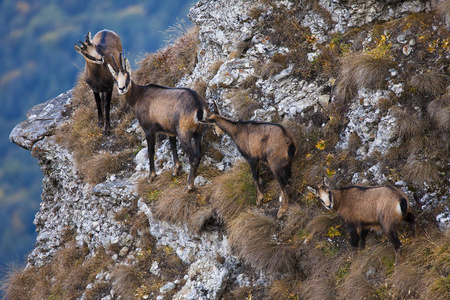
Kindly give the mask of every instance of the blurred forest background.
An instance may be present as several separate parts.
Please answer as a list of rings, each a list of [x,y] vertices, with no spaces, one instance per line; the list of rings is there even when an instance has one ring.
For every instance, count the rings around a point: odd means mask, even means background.
[[[146,52],[154,52],[164,46],[174,33],[169,29],[181,24],[190,25],[186,15],[196,0],[134,1],[126,0],[104,1],[70,0],[49,0],[45,1],[29,0],[22,1],[12,0],[1,0],[0,9],[0,102],[0,278],[4,275],[10,263],[23,263],[34,245],[36,234],[33,222],[35,213],[39,210],[42,175],[36,159],[32,158],[29,151],[23,150],[9,141],[9,135],[14,126],[25,119],[27,111],[37,104],[48,100],[73,87],[79,74],[84,68],[84,60],[74,49],[74,44],[79,40],[84,40],[84,35],[90,30],[94,36],[99,30],[108,29],[115,31],[121,38],[125,53],[135,69],[136,62],[143,58]]]

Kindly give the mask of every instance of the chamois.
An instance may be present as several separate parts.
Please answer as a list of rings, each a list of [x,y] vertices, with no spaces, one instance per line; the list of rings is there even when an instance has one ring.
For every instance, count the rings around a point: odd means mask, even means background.
[[[113,77],[107,67],[107,64],[111,63],[111,56],[117,59],[122,50],[122,46],[121,41],[118,35],[112,31],[108,30],[99,31],[91,40],[91,32],[87,33],[85,42],[79,41],[80,45],[75,44],[75,50],[84,56],[85,62],[85,81],[93,91],[98,113],[98,127],[104,126],[104,134],[108,134],[110,127],[110,112],[111,98],[114,85]],[[103,116],[104,109],[105,119]]]
[[[207,104],[204,98],[199,95],[193,90],[186,88],[171,88],[154,84],[144,85],[136,84],[131,78],[131,67],[129,62],[125,57],[122,62],[122,53],[119,54],[119,68],[112,56],[113,65],[107,64],[117,86],[119,94],[124,95],[126,102],[132,107],[139,122],[145,133],[148,146],[148,152],[150,171],[149,177],[151,182],[156,176],[154,161],[156,134],[163,133],[168,135],[174,162],[174,176],[178,176],[181,170],[181,165],[178,159],[176,141],[176,136],[178,136],[181,146],[188,155],[190,166],[187,189],[192,190],[194,186],[194,181],[201,157],[201,138],[202,126],[200,123],[207,115]],[[191,143],[194,138],[194,145]]]
[[[387,186],[352,186],[339,189],[330,189],[326,180],[324,180],[324,184],[317,189],[308,186],[308,188],[328,210],[334,210],[343,220],[348,228],[350,235],[350,243],[352,247],[357,248],[359,243],[361,249],[365,247],[365,240],[370,229],[378,230],[382,229],[394,247],[396,259],[396,265],[401,261],[400,250],[401,245],[395,228],[403,219],[412,225],[413,235],[415,237],[415,217],[410,209],[408,198],[404,193],[395,187]]]
[[[235,121],[222,116],[221,115],[216,103],[214,101],[214,113],[204,122],[214,124],[216,133],[220,133],[224,132],[231,137],[235,143],[242,156],[246,159],[250,166],[254,183],[257,193],[257,205],[259,206],[264,197],[260,187],[260,179],[258,166],[260,161],[268,163],[270,170],[279,184],[281,189],[281,204],[277,214],[277,218],[281,218],[288,208],[289,196],[287,191],[291,174],[292,163],[296,150],[296,144],[292,133],[282,126],[278,124],[264,122],[250,121]]]

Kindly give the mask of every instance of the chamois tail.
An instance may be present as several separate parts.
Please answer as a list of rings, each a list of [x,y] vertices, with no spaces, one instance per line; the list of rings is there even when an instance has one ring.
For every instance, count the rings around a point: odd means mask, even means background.
[[[288,157],[293,157],[296,151],[296,148],[295,143],[294,145],[293,143],[289,145],[288,150]]]
[[[408,211],[408,203],[407,199],[403,198],[400,199],[400,204],[401,212],[404,217],[406,217],[406,215]]]

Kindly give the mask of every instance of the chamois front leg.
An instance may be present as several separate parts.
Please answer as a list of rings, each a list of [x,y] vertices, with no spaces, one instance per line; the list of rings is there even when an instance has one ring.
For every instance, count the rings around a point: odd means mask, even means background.
[[[94,98],[95,98],[98,115],[98,125],[101,129],[103,126],[104,122],[102,110],[102,101],[99,93],[95,92],[93,92],[94,94]]]
[[[102,93],[102,95],[104,106],[105,116],[104,129],[104,133],[105,135],[109,135],[110,127],[110,109],[112,93],[112,89],[111,91],[109,91]]]
[[[400,265],[399,264],[401,260],[401,243],[398,237],[394,224],[389,225],[384,227],[382,223],[382,227],[389,240],[393,246],[395,251],[396,265]]]
[[[149,181],[152,182],[156,176],[155,166],[154,161],[155,150],[156,134],[152,132],[148,132],[150,133],[146,133],[147,146],[148,150],[149,166],[150,171],[149,174]]]
[[[261,191],[260,184],[260,177],[258,165],[259,162],[255,160],[251,159],[249,159],[248,162],[250,166],[254,183],[256,190],[257,194],[256,201],[256,205],[259,206],[260,206],[263,199],[264,199],[264,195]]]
[[[289,200],[288,189],[289,183],[289,179],[290,171],[287,171],[285,168],[281,167],[276,163],[272,163],[271,165],[270,163],[271,170],[280,186],[281,191],[280,200],[280,206],[279,210],[277,214],[277,218],[279,219],[287,212]]]
[[[360,249],[364,249],[365,248],[365,244],[367,236],[369,232],[369,230],[363,228],[361,229],[360,240]]]
[[[178,176],[181,174],[181,170],[182,168],[180,163],[179,160],[177,151],[176,138],[175,136],[169,136],[169,140],[171,148],[173,159],[174,165],[174,169],[173,176]]]

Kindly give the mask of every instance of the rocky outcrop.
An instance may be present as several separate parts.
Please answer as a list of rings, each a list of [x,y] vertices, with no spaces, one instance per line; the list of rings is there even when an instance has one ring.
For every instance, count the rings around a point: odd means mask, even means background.
[[[188,267],[182,287],[179,280],[169,282],[161,290],[160,300],[166,290],[177,289],[175,299],[219,299],[225,287],[232,284],[249,285],[249,280],[239,266],[239,259],[233,256],[225,236],[213,231],[200,234],[190,232],[187,227],[171,224],[155,219],[150,208],[137,194],[136,185],[140,178],[147,175],[145,151],[138,154],[138,167],[131,176],[109,176],[106,181],[94,186],[84,182],[70,151],[56,141],[53,129],[70,119],[71,90],[51,100],[43,103],[30,110],[25,121],[16,126],[10,136],[11,141],[30,151],[36,156],[44,174],[42,202],[34,222],[38,232],[36,246],[28,258],[28,265],[38,267],[46,264],[60,248],[69,232],[73,235],[78,245],[86,247],[92,252],[101,247],[107,248],[113,246],[119,251],[111,256],[117,264],[132,265],[134,259],[142,249],[140,243],[115,216],[123,207],[128,208],[137,203],[137,211],[148,216],[149,232],[160,245],[170,246]],[[276,115],[281,119],[305,118],[307,112],[319,111],[333,99],[332,81],[301,79],[293,74],[294,65],[290,65],[272,76],[264,77],[257,74],[254,66],[258,63],[266,63],[277,54],[287,54],[291,49],[274,46],[260,29],[260,23],[271,16],[272,11],[268,9],[257,20],[249,16],[251,10],[265,5],[257,1],[227,0],[201,0],[191,9],[189,17],[200,29],[199,33],[200,41],[197,64],[192,74],[188,74],[179,82],[179,86],[191,86],[200,79],[206,83],[206,97],[210,100],[220,100],[224,113],[230,116],[236,115],[235,108],[226,95],[232,90],[242,88],[249,78],[254,77],[259,92],[258,105],[251,118],[269,121]],[[301,18],[301,25],[310,29],[320,43],[330,41],[330,33],[345,33],[350,29],[364,26],[376,20],[388,20],[412,13],[431,10],[431,2],[417,1],[318,1],[331,17],[328,21],[320,14],[306,7]],[[392,93],[401,95],[403,88],[394,82],[384,91],[360,90],[347,113],[348,124],[342,131],[336,148],[348,149],[349,137],[356,132],[361,142],[355,157],[362,160],[376,152],[383,154],[400,142],[392,129],[396,123],[396,117],[389,111],[383,114],[375,104],[381,99]],[[222,170],[232,166],[239,155],[229,139],[225,138],[219,143],[208,145],[220,149],[225,155],[220,163]],[[385,179],[376,163],[354,174],[353,183],[367,182],[369,178],[372,183],[383,183]],[[448,195],[441,196],[424,192],[418,200],[423,204],[443,202]],[[443,227],[448,226],[450,213],[446,211],[437,217]],[[247,46],[245,53],[236,55],[240,42],[245,42]],[[295,4],[288,1],[276,1],[277,5],[289,7]],[[263,273],[253,280],[263,285],[266,279]],[[113,282],[112,277],[102,273],[100,279]],[[113,289],[102,299],[113,299],[115,294]],[[319,54],[317,49],[307,55],[312,60]],[[158,273],[158,265],[154,264],[150,272]],[[399,182],[399,186],[407,189],[407,184]]]

